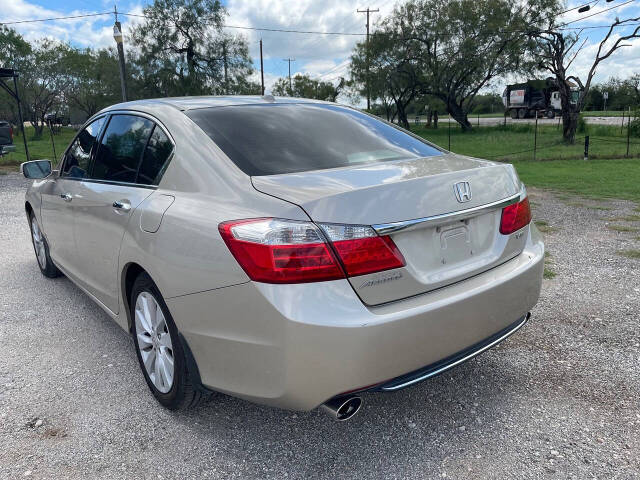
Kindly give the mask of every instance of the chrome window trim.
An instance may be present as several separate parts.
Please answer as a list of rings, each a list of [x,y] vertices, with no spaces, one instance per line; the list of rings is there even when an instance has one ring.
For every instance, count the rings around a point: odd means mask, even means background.
[[[520,192],[510,197],[487,204],[463,210],[426,217],[404,221],[380,224],[372,225],[372,228],[380,235],[386,235],[402,231],[425,227],[436,223],[440,223],[444,221],[461,220],[483,213],[494,210],[500,209],[518,202],[526,197],[526,190],[522,184]]]
[[[99,183],[142,188],[157,189],[159,185],[155,185],[143,184],[86,178],[75,178],[62,175],[67,152],[80,133],[90,124],[94,121],[102,117],[106,117],[105,123],[95,140],[100,143],[105,132],[113,115],[123,115],[138,116],[146,118],[154,123],[154,126],[160,127],[172,144],[172,150],[166,161],[170,163],[175,155],[176,145],[175,141],[170,133],[163,123],[155,117],[146,113],[135,110],[125,110],[119,109],[117,110],[110,110],[98,113],[86,121],[63,153],[63,160],[58,171],[57,177],[60,179],[89,182],[90,183]],[[93,163],[95,159],[95,153],[92,148],[90,160],[91,164],[91,170],[93,170]],[[145,148],[146,149],[148,145],[148,140]]]
[[[156,190],[159,188],[157,185],[141,184],[128,182],[122,182],[109,180],[105,180],[86,178],[64,177],[60,177],[60,180],[66,180],[82,182],[89,183],[94,183],[110,185],[124,186],[129,187],[144,188]]]

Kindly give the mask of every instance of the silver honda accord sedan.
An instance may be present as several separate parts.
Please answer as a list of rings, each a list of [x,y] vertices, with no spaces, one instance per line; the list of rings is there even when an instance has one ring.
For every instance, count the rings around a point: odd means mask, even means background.
[[[26,177],[35,179],[26,196],[25,206],[39,268],[47,278],[64,274],[105,310],[121,327],[131,332],[143,376],[156,399],[169,410],[192,406],[213,391],[287,409],[309,410],[321,405],[342,421],[353,415],[362,403],[358,393],[368,391],[393,392],[430,378],[490,348],[522,327],[540,294],[545,245],[532,223],[527,193],[512,166],[449,153],[404,130],[358,110],[332,103],[265,96],[172,98],[121,103],[99,112],[82,127],[53,171],[50,161],[29,161],[20,167]]]

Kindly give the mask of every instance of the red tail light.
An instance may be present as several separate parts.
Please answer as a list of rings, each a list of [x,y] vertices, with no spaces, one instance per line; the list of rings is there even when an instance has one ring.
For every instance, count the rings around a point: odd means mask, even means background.
[[[517,203],[510,205],[503,209],[502,214],[500,228],[500,233],[504,235],[510,234],[524,227],[530,223],[531,219],[531,214],[528,196],[525,199]]]
[[[9,130],[11,142],[13,142],[13,129],[11,125],[9,128]]]
[[[332,280],[390,269],[404,266],[404,259],[393,242],[389,237],[380,237],[369,227],[338,225],[322,225],[325,235],[334,241],[327,243],[319,228],[314,223],[264,218],[225,222],[220,224],[219,230],[228,247],[240,265],[252,280],[268,283],[299,283]]]

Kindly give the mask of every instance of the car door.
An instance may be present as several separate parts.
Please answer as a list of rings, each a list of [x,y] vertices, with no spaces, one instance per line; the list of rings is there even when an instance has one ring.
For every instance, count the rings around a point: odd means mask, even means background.
[[[140,172],[145,170],[142,164],[155,124],[150,118],[131,114],[117,113],[111,115],[95,151],[89,180],[82,182],[74,202],[74,233],[78,243],[78,254],[84,266],[79,279],[82,285],[111,311],[118,314],[119,287],[118,274],[119,269],[118,262],[120,246],[125,230],[134,210],[157,188]]]
[[[105,122],[105,117],[103,116],[94,120],[81,130],[68,148],[63,157],[60,171],[48,180],[41,190],[41,213],[42,227],[47,239],[52,259],[71,277],[75,280],[80,266],[76,239],[73,232],[74,215],[74,198],[77,198],[82,186],[81,181],[88,176],[91,155],[100,132]]]

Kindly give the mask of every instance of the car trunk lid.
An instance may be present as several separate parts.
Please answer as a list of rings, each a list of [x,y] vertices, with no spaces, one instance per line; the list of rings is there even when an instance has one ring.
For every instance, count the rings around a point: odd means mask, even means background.
[[[501,206],[505,201],[518,196],[522,186],[512,166],[451,154],[412,160],[377,163],[362,166],[277,175],[252,177],[254,187],[259,191],[289,201],[302,207],[314,222],[362,225],[372,225],[380,234],[388,233],[404,257],[406,267],[349,278],[352,286],[366,304],[375,305],[426,292],[464,279],[493,267],[516,255],[525,247],[523,235],[504,236],[499,233]],[[397,228],[407,223],[412,224],[410,228]]]

